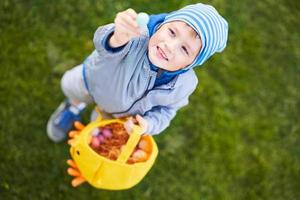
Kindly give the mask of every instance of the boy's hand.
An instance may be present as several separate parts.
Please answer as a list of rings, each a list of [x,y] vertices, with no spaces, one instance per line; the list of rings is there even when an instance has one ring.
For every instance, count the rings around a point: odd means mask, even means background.
[[[148,127],[148,123],[142,116],[138,115],[137,114],[135,118],[131,117],[124,123],[125,128],[129,134],[130,133],[131,133],[133,129],[134,124],[138,124],[141,128],[141,134],[144,134],[146,131]]]
[[[137,13],[132,9],[130,8],[126,10],[118,13],[116,16],[114,21],[115,25],[115,30],[109,41],[110,46],[115,48],[121,46],[125,44],[134,37],[136,37],[140,35],[141,34],[141,30],[138,25],[136,21]]]
[[[138,115],[137,114],[135,118],[141,128],[141,133],[143,134],[147,131],[148,125],[148,124],[147,120],[142,117],[143,116]]]

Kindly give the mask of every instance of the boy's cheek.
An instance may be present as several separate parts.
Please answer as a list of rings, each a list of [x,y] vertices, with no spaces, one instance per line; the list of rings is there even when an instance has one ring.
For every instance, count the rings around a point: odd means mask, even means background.
[[[148,49],[148,55],[150,62],[158,67],[161,67],[161,63],[162,64],[156,56],[155,53],[155,47],[151,47],[149,48]]]
[[[169,68],[171,67],[165,67],[167,66],[171,66],[170,62],[164,61],[161,60],[157,58],[155,48],[151,48],[149,49],[148,50],[148,56],[151,63],[157,67],[162,68],[160,69],[170,70]]]

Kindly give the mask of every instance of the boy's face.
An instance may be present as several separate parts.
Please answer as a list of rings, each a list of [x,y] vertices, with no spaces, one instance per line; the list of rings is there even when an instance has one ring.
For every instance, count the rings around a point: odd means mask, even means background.
[[[148,53],[150,61],[155,65],[160,68],[164,69],[168,71],[175,71],[184,68],[192,63],[198,54],[201,48],[202,44],[200,37],[197,34],[191,27],[184,22],[180,21],[175,21],[164,24],[160,27],[152,36],[149,41],[148,48]]]

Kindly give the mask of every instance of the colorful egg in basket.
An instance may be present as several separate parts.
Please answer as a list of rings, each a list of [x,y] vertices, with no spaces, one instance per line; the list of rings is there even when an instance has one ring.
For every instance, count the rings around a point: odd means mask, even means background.
[[[118,190],[127,189],[132,187],[141,181],[151,168],[153,165],[158,153],[158,149],[154,139],[150,136],[140,136],[140,126],[135,125],[132,133],[129,134],[128,137],[122,138],[124,143],[120,148],[115,147],[116,151],[106,153],[105,147],[111,142],[111,144],[115,144],[114,137],[106,128],[113,124],[118,124],[122,125],[126,121],[119,119],[111,119],[109,120],[97,120],[88,124],[86,127],[81,126],[78,131],[70,131],[69,136],[73,139],[69,140],[71,156],[73,160],[68,160],[68,164],[71,166],[68,170],[69,174],[75,177],[72,182],[72,186],[76,186],[86,181],[93,186],[101,189]],[[106,137],[112,139],[105,140]]]

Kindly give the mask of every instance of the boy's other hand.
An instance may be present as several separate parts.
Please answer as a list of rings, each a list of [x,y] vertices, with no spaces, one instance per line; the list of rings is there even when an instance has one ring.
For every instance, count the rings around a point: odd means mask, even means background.
[[[130,40],[135,37],[137,37],[141,34],[141,30],[136,21],[137,15],[137,13],[132,9],[130,8],[126,10],[118,13],[116,16],[114,21],[115,25],[115,30],[109,41],[109,43],[113,48],[119,47],[125,44]]]
[[[141,133],[143,134],[147,131],[148,125],[148,124],[147,120],[142,117],[143,116],[138,115],[137,114],[135,118],[141,128]]]
[[[141,116],[140,115],[136,115],[135,118],[131,117],[124,123],[124,126],[128,133],[130,133],[133,131],[133,127],[136,123],[137,124],[141,127],[141,134],[144,134],[146,131],[148,127],[148,123],[146,119],[145,119]]]

